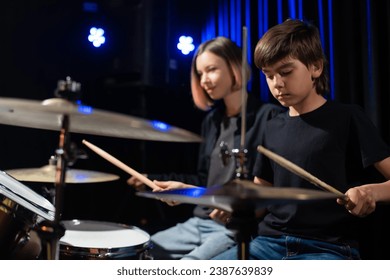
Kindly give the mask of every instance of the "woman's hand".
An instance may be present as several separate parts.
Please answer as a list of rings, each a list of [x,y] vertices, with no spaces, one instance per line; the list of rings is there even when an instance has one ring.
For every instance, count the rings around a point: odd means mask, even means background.
[[[214,209],[209,215],[210,218],[217,222],[224,224],[228,224],[230,221],[231,217],[231,213],[223,210],[218,209]]]
[[[127,184],[131,186],[138,191],[145,191],[146,189],[146,185],[140,180],[137,177],[133,176],[127,180]],[[146,177],[147,177],[147,174],[141,174]]]
[[[195,188],[196,186],[191,185],[187,184],[177,181],[160,181],[154,180],[153,183],[155,183],[160,189],[154,191],[157,192],[162,191],[179,189],[188,188]]]
[[[191,188],[195,187],[195,186],[176,181],[159,181],[155,180],[152,182],[160,188],[161,189],[156,189],[152,191],[155,192],[162,192],[170,190],[180,189],[187,188]],[[180,202],[174,200],[160,199],[161,201],[166,203],[171,206],[175,206],[180,204]]]

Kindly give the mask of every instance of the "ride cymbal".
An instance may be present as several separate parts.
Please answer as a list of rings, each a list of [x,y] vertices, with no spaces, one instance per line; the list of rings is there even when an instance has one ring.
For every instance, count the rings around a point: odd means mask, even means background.
[[[62,117],[67,114],[70,119],[70,132],[103,136],[158,141],[183,142],[201,142],[201,137],[193,133],[180,128],[175,127],[159,121],[154,121],[93,108],[89,106],[80,105],[61,98],[53,98],[42,101],[19,99],[15,98],[0,98],[0,123],[8,125],[50,130],[60,131]]]

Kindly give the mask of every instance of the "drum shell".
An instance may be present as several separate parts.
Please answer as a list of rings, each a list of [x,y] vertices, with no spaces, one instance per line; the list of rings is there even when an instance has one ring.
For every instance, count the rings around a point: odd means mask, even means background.
[[[105,222],[85,220],[73,220],[71,221],[63,221],[66,235],[70,230],[73,234],[79,231],[87,240],[90,233],[91,238],[97,232],[104,233],[107,227],[116,232],[123,230],[129,234],[128,241],[133,244],[127,246],[125,245],[121,247],[117,246],[110,246],[109,244],[87,245],[79,244],[79,242],[65,236],[60,239],[60,259],[73,260],[125,260],[139,260],[152,259],[150,252],[151,248],[150,235],[135,226]],[[143,240],[135,244],[131,239],[134,233],[140,234],[144,236]],[[114,238],[112,231],[107,231],[106,239]],[[67,244],[74,242],[78,244]]]
[[[20,249],[28,242],[30,229],[35,225],[37,219],[37,215],[21,206],[11,199],[0,194],[0,259],[12,259],[17,258],[19,248]],[[25,258],[36,258],[35,252],[32,256]]]
[[[0,258],[5,259],[36,259],[39,255],[41,248],[39,238],[35,233],[31,241],[31,231],[41,220],[54,220],[54,215],[55,207],[50,202],[27,186],[17,180],[5,172],[0,170]]]

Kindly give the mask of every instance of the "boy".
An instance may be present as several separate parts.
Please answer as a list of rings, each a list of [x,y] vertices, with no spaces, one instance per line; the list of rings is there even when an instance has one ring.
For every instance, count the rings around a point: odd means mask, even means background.
[[[358,106],[338,104],[325,99],[324,95],[328,90],[328,77],[326,71],[326,61],[321,44],[318,29],[312,25],[299,20],[288,20],[267,31],[257,44],[254,55],[255,64],[265,74],[268,86],[273,96],[289,110],[268,121],[263,146],[277,154],[293,162],[318,178],[346,194],[347,199],[319,201],[313,203],[272,205],[268,207],[265,215],[258,228],[259,235],[251,242],[249,255],[251,259],[360,259],[357,238],[357,226],[360,218],[374,212],[377,202],[390,200],[390,181],[363,185],[361,176],[366,168],[373,166],[388,180],[390,179],[390,152],[388,147],[381,139],[375,127]],[[315,186],[277,164],[259,153],[254,170],[254,182],[260,185],[317,189]],[[216,259],[235,259],[237,249],[234,248],[216,257]]]

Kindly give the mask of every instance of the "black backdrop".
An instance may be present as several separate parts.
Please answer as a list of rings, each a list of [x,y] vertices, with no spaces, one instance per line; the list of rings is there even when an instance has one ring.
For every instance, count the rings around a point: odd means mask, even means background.
[[[202,16],[188,17],[192,13],[198,13],[197,3],[186,3],[182,1],[133,0],[129,1],[88,1],[97,3],[98,11],[93,13],[83,10],[83,1],[48,0],[38,1],[1,1],[0,8],[0,23],[4,37],[0,49],[1,70],[0,81],[0,96],[5,97],[39,100],[54,97],[57,81],[69,76],[74,80],[81,83],[83,103],[97,108],[152,120],[158,120],[197,133],[204,113],[194,108],[188,84],[190,57],[183,57],[175,51],[177,35],[187,29],[197,38],[201,28],[196,23],[202,20]],[[125,182],[130,176],[81,145],[83,138],[105,150],[138,171],[144,173],[195,172],[198,143],[179,143],[161,142],[156,139],[137,140],[113,137],[80,134],[70,134],[70,140],[88,154],[88,159],[77,160],[70,168],[106,172],[119,175],[120,179],[112,182],[81,184],[67,184],[64,193],[63,220],[78,218],[86,220],[108,221],[138,226],[150,233],[191,216],[193,205],[184,205],[174,208],[157,201],[135,196],[133,191]],[[14,126],[0,124],[0,170],[27,168],[39,168],[47,164],[50,157],[54,155],[59,143],[59,131],[19,127],[16,122]],[[85,40],[91,23],[100,23],[107,27],[107,40],[105,48],[95,49]],[[53,188],[53,184],[44,184],[37,182],[22,182],[47,197],[45,188]]]

